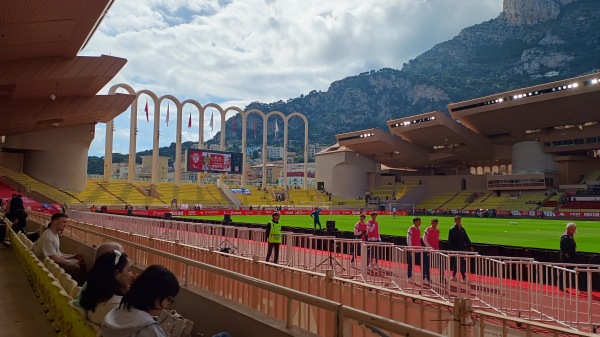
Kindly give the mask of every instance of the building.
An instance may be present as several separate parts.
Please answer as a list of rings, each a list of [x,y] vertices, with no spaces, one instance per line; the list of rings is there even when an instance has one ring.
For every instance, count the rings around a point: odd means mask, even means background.
[[[136,172],[138,180],[151,180],[152,164],[152,156],[142,156],[142,164],[138,167],[140,167],[140,172]],[[158,173],[159,181],[168,181],[168,157],[159,156],[158,166]],[[136,164],[136,169],[138,166]]]
[[[338,143],[317,154],[317,185],[322,184],[327,191],[347,198],[359,196],[372,188],[391,182],[410,182],[425,186],[419,198],[466,190],[489,190],[500,194],[518,190],[541,191],[578,183],[585,174],[600,169],[600,159],[593,154],[600,148],[600,125],[593,111],[597,111],[596,101],[600,96],[600,77],[597,73],[510,91],[448,105],[449,113],[436,111],[387,121],[389,132],[375,128],[336,135]],[[381,164],[394,169],[381,172]]]
[[[284,151],[283,147],[269,146],[267,146],[267,158],[272,159],[282,159],[284,156]]]

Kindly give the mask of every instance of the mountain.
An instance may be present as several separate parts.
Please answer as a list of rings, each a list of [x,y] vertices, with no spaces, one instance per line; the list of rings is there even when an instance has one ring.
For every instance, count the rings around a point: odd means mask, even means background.
[[[386,129],[386,121],[436,110],[447,111],[447,104],[487,95],[577,76],[600,69],[600,7],[597,0],[504,0],[503,11],[497,18],[464,29],[453,39],[436,45],[430,50],[404,64],[401,70],[388,68],[364,73],[333,82],[326,92],[314,91],[289,100],[269,103],[254,102],[248,105],[245,110],[258,109],[266,113],[275,110],[288,114],[295,111],[305,114],[309,121],[309,143],[334,144],[336,134],[375,127]],[[297,117],[290,121],[290,150],[301,152],[304,140],[304,125]],[[256,145],[262,142],[262,119],[249,117],[248,145]],[[227,121],[226,137],[230,143],[241,143],[241,116],[236,117],[236,134],[232,131],[233,117]],[[258,138],[252,137],[253,119],[257,119]],[[269,119],[269,138],[273,133],[273,119]],[[277,140],[272,144],[282,144],[282,132]],[[212,140],[220,140],[220,132]]]
[[[401,70],[387,68],[363,73],[333,82],[326,92],[314,91],[296,98],[270,103],[252,102],[244,110],[258,109],[266,113],[275,110],[288,114],[296,111],[305,114],[309,122],[309,143],[334,144],[336,134],[370,128],[387,128],[386,121],[436,110],[447,111],[447,104],[501,92],[577,76],[600,70],[600,7],[597,0],[505,0],[502,13],[496,18],[464,29],[453,39],[436,45],[430,50],[404,64]],[[304,126],[299,118],[292,118],[289,127],[289,149],[303,155]],[[237,115],[226,122],[226,135],[229,145],[241,146],[241,117]],[[262,120],[251,115],[248,122],[248,147],[262,144]],[[269,145],[283,144],[282,121],[278,121],[280,131],[273,142],[273,119],[270,118]],[[90,157],[88,173],[101,174],[103,169],[102,158]],[[174,159],[174,143],[169,147],[160,148],[160,155],[169,155],[171,165]],[[217,143],[221,137],[219,132],[207,143]],[[257,138],[253,137],[254,120],[256,120]],[[123,161],[114,153],[113,162]],[[137,155],[149,155],[151,151],[143,151]],[[232,129],[234,118],[236,127],[235,136]]]

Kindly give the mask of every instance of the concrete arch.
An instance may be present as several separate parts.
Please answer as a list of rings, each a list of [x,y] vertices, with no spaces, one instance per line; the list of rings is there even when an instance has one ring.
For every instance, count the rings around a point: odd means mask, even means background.
[[[182,122],[183,104],[179,100],[179,99],[171,95],[162,95],[158,100],[158,104],[159,108],[163,100],[168,100],[173,102],[176,108],[176,139],[175,144],[176,148],[175,161],[174,174],[175,184],[178,185],[180,184],[181,172],[181,138],[182,130],[181,132]]]
[[[252,114],[256,114],[262,117],[263,125],[267,124],[266,123],[266,117],[265,113],[260,110],[256,109],[252,109],[241,113],[242,119],[242,148],[243,164],[246,165],[247,161],[247,126],[248,116]],[[263,172],[266,172],[265,153],[265,138],[263,134]],[[246,172],[243,172],[241,179],[241,184],[244,189],[246,186]],[[266,186],[266,176],[267,175],[263,174],[262,182],[263,186]]]
[[[108,182],[112,179],[112,155],[113,151],[114,129],[114,120],[112,120],[107,123],[105,133],[105,148],[104,171],[104,180]],[[132,87],[128,85],[123,83],[119,83],[112,86],[109,90],[108,95],[115,95],[118,89],[124,89],[128,94],[136,96],[135,100],[132,103],[131,108],[131,112],[133,115],[134,109],[137,116],[137,95],[135,91]],[[137,128],[137,122],[132,129]],[[131,148],[131,137],[130,139],[130,150]],[[132,128],[130,125],[130,131]]]
[[[143,94],[149,95],[154,104],[153,121],[154,123],[153,138],[152,165],[151,170],[151,184],[157,186],[158,182],[159,136],[160,128],[160,101],[158,96],[153,92],[146,89],[142,89],[135,94],[139,98]],[[137,133],[134,140],[129,143],[134,145],[133,150],[130,145],[129,161],[128,170],[129,170],[128,177],[128,181],[131,183],[135,183],[135,167],[136,151]],[[137,110],[135,117],[132,112],[132,120],[134,116],[137,121]]]
[[[286,121],[284,127],[284,142],[286,157],[284,167],[284,182],[283,184],[284,188],[287,187],[287,158],[288,138],[289,134],[288,130],[290,118],[296,117],[302,119],[304,122],[305,127],[304,138],[304,184],[303,188],[305,189],[307,188],[308,174],[308,121],[306,117],[298,112],[293,112],[287,116]]]
[[[188,99],[182,102],[182,115],[184,109],[187,104],[191,105],[197,108],[199,115],[198,140],[197,146],[199,150],[204,148],[204,115],[205,107],[201,104],[195,100],[191,99]],[[202,184],[202,180],[203,172],[197,172],[197,184],[200,185]],[[181,147],[180,145],[182,141],[180,135],[179,141],[175,144],[180,146],[179,147],[178,153],[181,153]],[[181,178],[179,176],[175,178],[177,183],[179,183]],[[182,125],[178,127],[178,133],[182,129]],[[181,165],[181,163],[178,164]]]
[[[283,113],[279,111],[271,111],[265,115],[263,126],[263,182],[262,186],[266,186],[266,166],[267,160],[268,136],[268,121],[271,116],[279,116],[283,119],[284,141],[284,152],[283,156],[284,170],[284,181],[282,185],[285,190],[287,182],[287,142],[286,144],[287,136],[287,116]]]

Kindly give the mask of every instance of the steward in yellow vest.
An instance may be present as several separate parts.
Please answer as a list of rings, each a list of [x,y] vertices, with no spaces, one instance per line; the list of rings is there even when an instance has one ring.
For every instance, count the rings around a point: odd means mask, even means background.
[[[272,215],[272,221],[268,222],[266,230],[266,236],[268,244],[268,249],[266,259],[267,262],[270,262],[270,258],[273,251],[274,251],[274,259],[273,263],[278,263],[279,253],[279,247],[282,242],[282,236],[280,224],[279,220],[280,216],[280,212],[274,212]]]

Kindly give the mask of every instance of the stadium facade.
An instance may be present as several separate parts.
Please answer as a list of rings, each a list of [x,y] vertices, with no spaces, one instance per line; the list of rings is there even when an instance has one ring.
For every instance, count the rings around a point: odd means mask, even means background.
[[[368,190],[387,183],[400,182],[415,182],[428,186],[423,194],[404,201],[411,202],[434,195],[469,189],[495,191],[500,195],[504,191],[557,189],[561,186],[579,184],[584,175],[600,168],[599,150],[600,134],[598,103],[600,99],[600,73],[595,73],[578,77],[497,94],[448,105],[449,113],[437,111],[387,121],[388,131],[380,129],[367,129],[336,135],[338,144],[321,151],[317,156],[317,184],[338,197],[353,198],[363,196]]]

